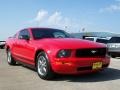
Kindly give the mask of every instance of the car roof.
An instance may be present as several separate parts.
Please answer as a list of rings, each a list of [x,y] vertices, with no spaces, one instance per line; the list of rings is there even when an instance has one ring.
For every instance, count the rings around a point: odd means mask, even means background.
[[[59,29],[53,28],[41,27],[31,27],[26,29],[34,29],[32,30],[37,29],[48,30],[48,29],[57,30],[61,30]]]

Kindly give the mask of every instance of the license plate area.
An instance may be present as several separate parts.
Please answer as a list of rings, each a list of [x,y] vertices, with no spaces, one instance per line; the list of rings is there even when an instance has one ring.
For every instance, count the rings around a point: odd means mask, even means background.
[[[102,67],[102,62],[95,62],[97,63],[93,63],[92,68],[94,70],[103,68]]]

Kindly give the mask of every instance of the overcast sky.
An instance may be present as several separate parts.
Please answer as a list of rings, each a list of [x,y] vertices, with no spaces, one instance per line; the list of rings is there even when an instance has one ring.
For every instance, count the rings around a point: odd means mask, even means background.
[[[85,31],[100,31],[111,32],[120,33],[120,0],[0,0],[0,40],[4,40],[8,37],[14,34],[21,29],[28,27],[49,27],[53,28],[66,29],[66,31],[71,32],[78,32],[82,31],[82,28],[85,28]]]

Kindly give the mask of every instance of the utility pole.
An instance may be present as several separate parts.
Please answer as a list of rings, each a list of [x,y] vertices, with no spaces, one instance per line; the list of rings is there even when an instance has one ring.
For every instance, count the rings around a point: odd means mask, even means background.
[[[85,28],[82,28],[83,37],[81,38],[85,39],[86,35],[85,34]]]
[[[82,32],[85,32],[85,28],[82,28]]]
[[[65,31],[67,31],[68,26],[63,27],[65,28]]]

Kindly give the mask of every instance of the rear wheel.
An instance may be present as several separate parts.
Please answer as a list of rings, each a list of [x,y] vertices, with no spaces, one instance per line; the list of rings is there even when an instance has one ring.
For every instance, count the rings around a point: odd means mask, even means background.
[[[9,65],[16,65],[16,62],[13,58],[10,50],[8,48],[7,55],[7,61]]]
[[[111,55],[112,58],[116,58],[116,56],[115,55]]]
[[[4,46],[1,46],[0,48],[3,49],[4,49]]]
[[[37,57],[36,68],[37,66],[37,72],[40,78],[48,80],[53,78],[54,74],[52,70],[47,56],[45,52],[40,52]]]

